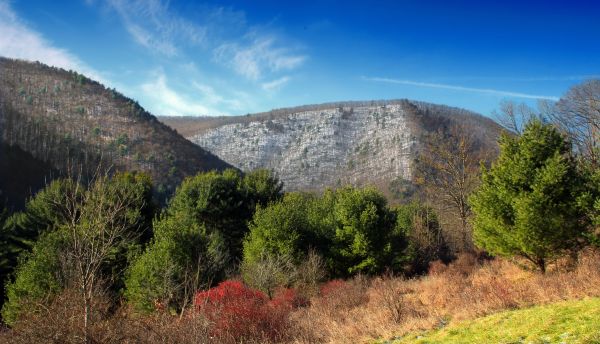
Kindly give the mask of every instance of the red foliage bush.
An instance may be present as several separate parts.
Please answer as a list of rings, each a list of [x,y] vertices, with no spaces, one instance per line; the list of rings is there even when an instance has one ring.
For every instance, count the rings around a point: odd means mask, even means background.
[[[263,292],[249,288],[240,281],[228,280],[209,290],[196,293],[194,301],[195,309],[206,317],[211,323],[211,331],[214,336],[225,338],[234,338],[238,341],[242,339],[253,340],[281,340],[285,335],[285,331],[288,324],[288,315],[301,301],[294,289],[285,289],[280,291],[272,301]]]

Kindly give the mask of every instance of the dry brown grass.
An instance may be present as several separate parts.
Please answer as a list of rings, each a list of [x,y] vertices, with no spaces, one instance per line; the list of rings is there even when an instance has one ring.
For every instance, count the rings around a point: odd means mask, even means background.
[[[581,253],[576,265],[566,260],[557,264],[545,275],[523,269],[518,262],[501,259],[487,260],[470,255],[462,255],[448,266],[438,262],[433,263],[427,276],[411,279],[387,276],[370,279],[360,276],[348,281],[332,281],[322,286],[320,295],[312,298],[310,306],[298,309],[291,313],[289,332],[281,338],[296,343],[358,343],[371,341],[375,338],[388,338],[412,332],[444,326],[451,321],[476,318],[499,311],[589,296],[600,296],[600,252],[591,250]],[[125,310],[109,310],[106,303],[98,302],[94,306],[96,311],[90,339],[92,343],[242,343],[240,338],[228,337],[210,338],[211,323],[201,316],[191,313],[182,317],[161,312],[146,316],[135,315]],[[0,329],[0,343],[81,343],[82,333],[81,314],[77,307],[76,294],[67,291],[48,304],[38,308],[23,318],[10,330]]]
[[[209,336],[209,324],[203,317],[192,313],[182,317],[173,315],[163,312],[143,316],[134,314],[125,309],[112,310],[107,299],[97,298],[92,306],[92,315],[88,339],[88,343],[180,343],[184,344],[201,343],[237,343],[236,339],[224,338],[216,339]],[[84,330],[82,312],[79,300],[80,295],[76,291],[66,290],[48,302],[26,305],[31,310],[20,317],[12,329],[0,329],[0,343],[22,344],[37,343],[84,343]]]
[[[588,296],[600,296],[600,252],[587,251],[582,253],[577,264],[571,270],[566,270],[567,263],[556,264],[553,270],[544,275],[523,269],[518,263],[500,259],[483,261],[472,255],[462,255],[449,266],[439,263],[433,263],[428,276],[407,280],[397,277],[382,277],[372,280],[365,292],[364,302],[352,304],[333,313],[324,298],[314,298],[310,307],[298,310],[293,315],[297,335],[294,342],[301,343],[323,342],[332,343],[361,343],[377,338],[387,338],[415,331],[444,326],[450,321],[475,318],[506,309],[511,309]],[[337,297],[341,299],[345,297],[340,290]]]

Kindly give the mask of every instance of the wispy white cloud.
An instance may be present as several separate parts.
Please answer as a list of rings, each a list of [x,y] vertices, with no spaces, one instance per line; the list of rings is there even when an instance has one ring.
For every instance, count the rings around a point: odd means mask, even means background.
[[[363,79],[367,81],[380,82],[413,86],[452,90],[459,91],[479,93],[505,97],[509,97],[531,99],[540,99],[558,101],[560,97],[544,95],[536,95],[524,93],[492,89],[482,88],[477,88],[435,83],[431,83],[408,80],[374,77],[363,77]]]
[[[169,86],[166,75],[162,72],[158,72],[154,79],[141,85],[141,89],[149,100],[151,104],[148,105],[155,114],[173,116],[194,115],[206,115],[215,114],[214,110],[207,107],[201,103],[190,99],[184,96]]]
[[[29,27],[27,23],[22,20],[11,7],[9,1],[0,0],[0,56],[15,58],[33,61],[39,61],[52,66],[68,69],[75,70],[101,82],[110,85],[110,83],[101,76],[100,73],[84,63],[76,56],[67,50],[56,47],[39,33]]]
[[[261,85],[262,89],[269,92],[273,92],[278,90],[280,89],[291,80],[289,76],[286,76],[279,78],[269,82],[262,83]]]
[[[118,14],[122,21],[127,31],[136,43],[154,52],[168,56],[174,56],[178,54],[180,50],[179,44],[201,45],[205,41],[206,35],[206,28],[186,20],[181,17],[174,14],[168,9],[168,3],[161,0],[107,0],[108,6]]]
[[[192,86],[200,93],[195,95],[204,103],[213,107],[225,107],[228,109],[235,111],[239,111],[243,110],[245,104],[243,103],[242,99],[247,99],[247,95],[244,94],[242,97],[235,97],[230,99],[226,98],[217,92],[212,86],[193,81]],[[213,111],[212,114],[218,113],[217,111]]]
[[[247,35],[249,38],[247,42],[231,42],[225,43],[217,47],[214,51],[214,60],[230,67],[239,74],[251,80],[259,80],[266,72],[273,73],[286,70],[291,70],[301,66],[306,59],[306,56],[294,53],[288,48],[278,46],[276,37],[254,33]]]
[[[177,50],[173,42],[163,39],[158,39],[139,25],[133,23],[129,23],[125,25],[128,32],[129,32],[135,41],[139,44],[156,52],[159,52],[165,55],[170,56],[174,56],[177,54]]]
[[[228,115],[241,112],[248,109],[251,105],[250,96],[244,92],[233,90],[228,90],[229,97],[224,96],[223,93],[218,92],[213,86],[195,81],[185,82],[186,87],[177,87],[182,85],[181,80],[170,80],[163,70],[157,70],[150,73],[148,81],[142,84],[138,90],[140,98],[144,99],[146,105],[151,112],[158,115],[175,116],[196,116],[200,115],[205,116]]]
[[[282,36],[268,30],[248,26],[244,12],[222,7],[199,6],[200,14],[195,15],[200,20],[192,22],[187,20],[169,7],[169,2],[165,0],[107,0],[108,8],[116,12],[133,40],[150,51],[169,57],[184,55],[189,48],[200,48],[211,57],[213,62],[231,69],[238,74],[250,80],[257,81],[270,74],[294,69],[302,65],[307,58],[305,55],[297,53],[297,49],[291,47]],[[197,55],[198,51],[192,51]]]
[[[436,80],[443,80],[466,81],[496,81],[519,82],[534,82],[557,81],[580,81],[590,79],[600,78],[600,74],[581,74],[577,75],[572,75],[540,76],[523,77],[509,76],[472,76],[454,77],[450,77],[436,78]]]

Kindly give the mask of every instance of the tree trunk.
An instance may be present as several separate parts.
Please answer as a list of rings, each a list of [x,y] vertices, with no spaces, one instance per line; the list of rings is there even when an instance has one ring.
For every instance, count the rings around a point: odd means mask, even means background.
[[[546,272],[546,262],[544,258],[539,258],[536,263],[542,274],[545,274]]]
[[[90,309],[90,303],[88,299],[87,295],[84,295],[84,343],[87,344],[89,343],[89,329]]]

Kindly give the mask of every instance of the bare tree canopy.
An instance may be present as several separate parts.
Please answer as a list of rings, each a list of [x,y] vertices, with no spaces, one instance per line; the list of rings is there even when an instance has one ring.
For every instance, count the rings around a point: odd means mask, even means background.
[[[538,117],[536,110],[523,103],[517,103],[510,101],[501,101],[499,110],[492,113],[498,123],[511,132],[518,134],[522,133],[524,125],[532,119]]]
[[[467,201],[469,196],[479,184],[480,161],[485,160],[486,153],[483,147],[476,145],[471,133],[467,127],[455,126],[446,134],[440,131],[433,134],[428,140],[418,162],[418,183],[423,185],[430,201],[443,213],[458,221],[457,235],[460,249],[469,250],[473,248],[468,220],[470,213],[470,208]]]
[[[523,103],[519,104],[509,101],[502,102],[498,111],[494,112],[497,121],[510,132],[520,135],[525,124],[533,119],[537,119],[551,123],[564,134],[568,137],[569,141],[573,144],[574,152],[595,167],[600,166],[600,79],[593,79],[574,86],[568,90],[558,102],[540,101],[537,110]]]
[[[595,167],[600,163],[600,80],[594,79],[572,87],[556,104],[555,106],[548,109],[547,115],[552,122],[562,131],[568,135],[575,148],[577,153],[590,161]]]

